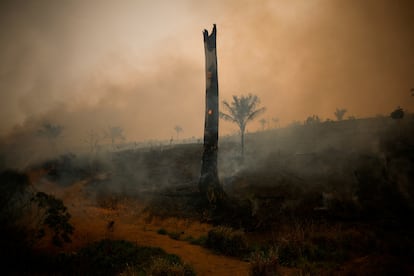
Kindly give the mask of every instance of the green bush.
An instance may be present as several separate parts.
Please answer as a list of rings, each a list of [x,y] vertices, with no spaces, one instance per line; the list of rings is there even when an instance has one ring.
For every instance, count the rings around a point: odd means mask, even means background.
[[[206,246],[207,240],[207,236],[203,235],[198,238],[195,238],[191,237],[191,239],[189,239],[190,244],[204,246]]]
[[[276,249],[272,248],[266,251],[256,251],[252,253],[249,259],[251,264],[250,275],[254,276],[263,275],[277,275],[278,265],[279,265],[278,258],[278,253]]]
[[[168,254],[160,248],[148,247],[142,247],[130,242],[122,240],[108,240],[106,239],[92,244],[80,250],[76,259],[78,272],[85,275],[116,275],[122,272],[131,272],[133,269],[138,275],[145,273],[145,270],[151,267],[154,259],[161,258],[172,264],[181,264],[181,259],[177,256],[172,254]]]
[[[156,232],[161,235],[166,235],[168,233],[164,228],[161,228]]]
[[[69,222],[71,215],[68,213],[67,208],[63,203],[63,201],[45,193],[41,192],[37,192],[35,196],[33,196],[31,200],[36,203],[38,207],[44,209],[43,220],[42,225],[49,229],[53,232],[52,241],[53,245],[60,247],[62,247],[64,242],[69,243],[71,242],[71,238],[70,238],[74,231],[74,227]],[[45,235],[46,229],[42,227],[38,230],[37,237],[41,238]]]
[[[163,258],[157,258],[155,259],[154,259],[150,267],[146,270],[147,274],[147,275],[160,276],[189,276],[196,275],[193,269],[188,265],[177,262],[173,262],[170,260]]]
[[[180,238],[182,233],[180,232],[171,232],[167,234],[169,235],[168,236],[172,239],[176,240],[180,240]]]
[[[227,227],[220,226],[214,228],[208,232],[208,234],[206,242],[206,246],[216,251],[225,255],[241,257],[248,253],[249,249],[247,241],[244,232],[240,230],[235,230],[231,228]]]

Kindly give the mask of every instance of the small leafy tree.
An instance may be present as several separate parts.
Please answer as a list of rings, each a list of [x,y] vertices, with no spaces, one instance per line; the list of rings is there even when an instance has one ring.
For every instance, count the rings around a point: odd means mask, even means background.
[[[174,129],[176,133],[177,141],[179,137],[179,133],[183,131],[183,128],[181,126],[177,125],[174,127]]]
[[[274,125],[274,128],[277,128],[278,127],[279,119],[280,118],[274,117],[273,116],[272,121]]]
[[[85,139],[83,140],[89,148],[90,154],[93,155],[97,154],[100,147],[99,143],[100,143],[103,138],[102,134],[98,134],[96,131],[92,130],[90,130],[87,134]]]
[[[48,141],[51,146],[53,151],[56,153],[56,141],[61,135],[63,130],[63,126],[62,125],[52,124],[48,122],[46,122],[42,124],[41,128],[37,131],[39,135],[45,137]]]
[[[52,244],[59,247],[66,243],[71,242],[71,235],[73,234],[74,228],[69,221],[71,217],[62,201],[51,195],[41,192],[36,193],[31,185],[27,175],[16,171],[8,170],[0,173],[0,234],[9,238],[2,244],[3,248],[0,248],[0,253],[3,250],[12,250],[18,244],[23,248],[29,248],[46,236],[47,233],[51,233],[52,240]]]
[[[309,125],[314,124],[320,123],[320,118],[316,115],[311,115],[313,116],[308,116],[308,117],[305,122],[305,124]]]
[[[32,197],[32,201],[43,211],[40,217],[41,226],[37,232],[37,238],[42,238],[46,233],[48,228],[52,233],[52,241],[53,245],[59,247],[63,246],[63,243],[70,243],[71,239],[70,236],[74,233],[74,228],[69,222],[71,216],[68,212],[66,207],[61,200],[56,198],[52,195],[47,194],[42,192],[38,192]]]
[[[391,112],[390,116],[392,119],[399,120],[403,118],[404,116],[404,110],[399,106],[392,112]]]
[[[262,131],[264,131],[267,121],[267,120],[263,118],[259,121],[262,127]]]
[[[241,151],[242,159],[244,156],[244,138],[247,122],[254,120],[258,116],[267,110],[263,107],[258,107],[260,101],[259,97],[255,95],[250,94],[246,96],[242,95],[240,97],[236,96],[233,96],[233,101],[230,103],[226,101],[222,102],[225,110],[229,113],[220,112],[220,116],[222,119],[236,123],[240,127],[241,143]]]
[[[337,108],[335,112],[334,113],[334,114],[338,121],[344,120],[343,119],[343,118],[345,114],[347,111],[347,109],[341,108],[343,109],[339,109]]]
[[[104,136],[104,137],[110,139],[111,141],[111,145],[113,150],[114,149],[116,140],[125,140],[125,137],[123,133],[123,129],[121,127],[117,126],[111,126],[105,131]]]

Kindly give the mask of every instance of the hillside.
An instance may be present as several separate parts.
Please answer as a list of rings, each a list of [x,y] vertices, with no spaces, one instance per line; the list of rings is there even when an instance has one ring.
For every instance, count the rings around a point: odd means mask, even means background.
[[[38,252],[76,252],[91,242],[107,238],[129,240],[141,245],[161,247],[169,253],[174,253],[190,264],[199,275],[229,275],[247,275],[250,270],[259,275],[273,275],[294,275],[300,273],[315,275],[361,275],[388,274],[409,275],[414,272],[411,261],[414,256],[414,225],[411,218],[414,214],[414,117],[410,115],[400,121],[382,117],[294,126],[247,134],[246,139],[246,156],[244,162],[240,162],[238,137],[222,137],[219,147],[219,176],[230,201],[225,210],[208,214],[199,209],[196,198],[202,148],[202,144],[186,144],[127,150],[93,156],[68,154],[28,168],[21,174],[27,176],[29,185],[22,190],[8,193],[13,197],[23,193],[44,192],[62,200],[71,216],[70,221],[74,227],[72,242],[59,249],[52,246],[46,236],[29,247]],[[7,192],[9,178],[2,178],[2,190]],[[224,248],[235,248],[229,252],[219,245],[224,241],[228,242]],[[43,267],[33,266],[37,272],[45,271]],[[6,221],[13,230],[14,221]],[[15,202],[25,202],[24,195]],[[23,231],[31,228],[23,223]],[[3,215],[11,210],[2,208]],[[3,237],[11,234],[5,230]]]

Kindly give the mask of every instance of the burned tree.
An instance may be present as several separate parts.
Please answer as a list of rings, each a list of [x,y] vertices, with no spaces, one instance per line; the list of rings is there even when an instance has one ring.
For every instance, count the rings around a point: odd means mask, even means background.
[[[207,30],[203,31],[205,54],[206,84],[206,100],[205,117],[204,140],[204,148],[202,160],[201,174],[199,182],[199,189],[202,196],[206,196],[209,204],[214,205],[223,199],[224,193],[218,179],[217,163],[218,141],[218,124],[219,120],[218,97],[217,57],[216,48],[216,26],[215,23],[211,34],[209,35]]]

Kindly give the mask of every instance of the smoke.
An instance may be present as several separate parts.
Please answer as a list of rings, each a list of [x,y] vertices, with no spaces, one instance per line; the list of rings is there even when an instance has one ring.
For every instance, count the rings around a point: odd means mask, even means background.
[[[412,109],[414,104],[409,92],[414,74],[414,7],[410,1],[288,1],[218,1],[200,2],[186,1],[164,2],[124,1],[120,4],[109,1],[66,1],[58,2],[46,1],[2,1],[0,15],[2,27],[0,34],[0,103],[0,134],[16,141],[16,131],[31,133],[44,122],[64,125],[64,145],[69,148],[78,145],[89,130],[100,131],[110,125],[123,127],[127,140],[168,139],[174,135],[174,126],[178,124],[184,129],[182,137],[201,137],[204,118],[204,57],[201,31],[216,22],[218,29],[218,67],[221,98],[229,100],[232,95],[252,93],[258,95],[267,109],[264,118],[278,117],[282,126],[294,120],[302,121],[314,113],[323,119],[334,118],[333,113],[337,107],[349,109],[347,114],[359,117],[388,113],[399,105],[408,110]],[[237,127],[226,122],[221,122],[221,133],[225,134],[237,131]],[[257,121],[248,125],[249,132],[261,128]]]

